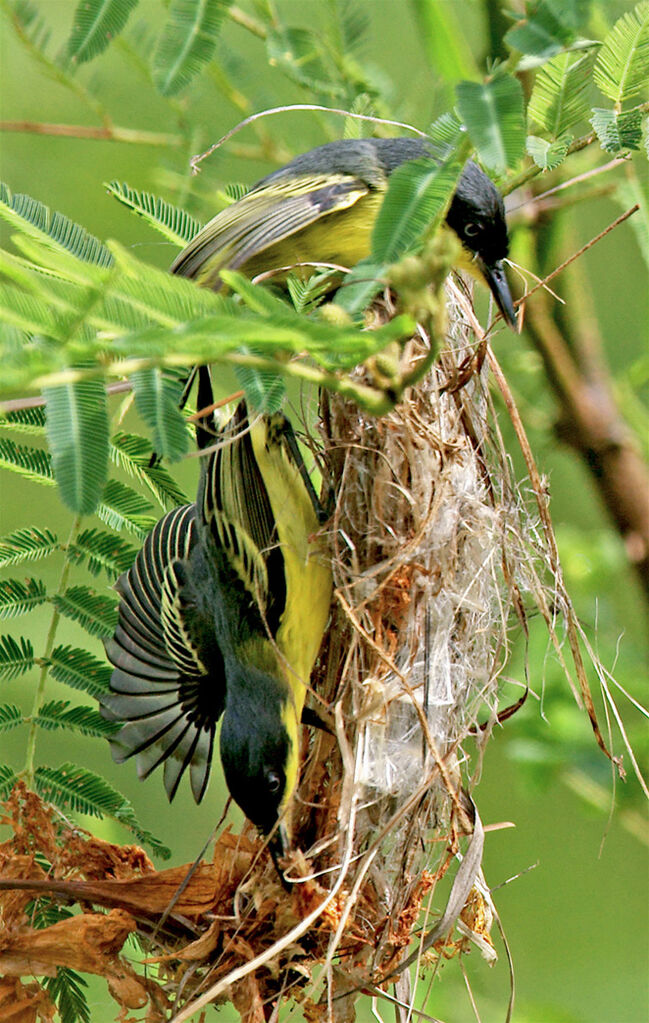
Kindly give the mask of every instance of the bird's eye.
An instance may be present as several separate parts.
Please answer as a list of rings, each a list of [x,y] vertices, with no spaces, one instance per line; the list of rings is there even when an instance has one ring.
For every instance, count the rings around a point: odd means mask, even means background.
[[[466,237],[474,237],[480,233],[480,229],[477,223],[469,222],[464,227],[464,233]]]
[[[266,779],[268,791],[272,794],[276,794],[280,791],[281,785],[281,779],[279,774],[274,771],[269,771],[267,774]]]

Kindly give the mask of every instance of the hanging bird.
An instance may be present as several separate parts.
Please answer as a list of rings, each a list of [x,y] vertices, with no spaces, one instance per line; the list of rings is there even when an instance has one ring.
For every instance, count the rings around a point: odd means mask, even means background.
[[[201,801],[208,783],[217,723],[221,716],[220,755],[229,792],[248,818],[267,835],[280,823],[270,848],[274,856],[285,853],[289,840],[287,807],[297,782],[299,766],[299,734],[307,687],[328,618],[332,584],[331,574],[318,543],[319,504],[305,468],[289,421],[280,413],[252,418],[242,401],[205,464],[196,502],[169,511],[150,533],[130,570],[115,585],[121,597],[118,626],[105,651],[114,666],[110,694],[102,699],[104,716],[124,724],[112,741],[113,757],[119,762],[135,755],[140,778],[145,778],[162,763],[167,797],[173,799],[184,771],[188,769],[194,800]]]
[[[200,284],[217,290],[221,286],[220,271],[226,268],[239,269],[251,278],[264,271],[304,263],[330,263],[350,267],[370,254],[372,229],[386,192],[390,174],[405,162],[427,157],[438,163],[429,144],[420,138],[339,140],[315,148],[262,179],[248,193],[215,216],[175,259],[170,272],[196,280]],[[476,164],[469,161],[462,172],[445,220],[461,241],[463,256],[459,264],[487,284],[506,323],[517,331],[516,317],[503,263],[508,254],[508,238],[503,201],[495,186]]]

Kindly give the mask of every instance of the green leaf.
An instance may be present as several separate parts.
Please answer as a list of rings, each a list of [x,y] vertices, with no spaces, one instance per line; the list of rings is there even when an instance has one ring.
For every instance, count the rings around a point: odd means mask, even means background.
[[[344,86],[335,80],[333,71],[325,60],[321,34],[308,28],[279,25],[269,31],[266,41],[267,60],[271,66],[280,70],[292,81],[313,93],[334,97],[342,97],[344,93]]]
[[[62,333],[53,310],[47,307],[42,300],[27,294],[21,289],[7,283],[0,283],[0,306],[2,310],[4,322],[20,329],[30,334],[40,334],[50,338],[63,339]],[[4,259],[8,258],[5,252]]]
[[[110,680],[112,673],[112,668],[106,663],[99,660],[87,651],[82,649],[66,646],[57,646],[45,661],[53,678],[57,681],[64,683],[74,689],[83,691],[96,698],[110,691]]]
[[[179,406],[184,388],[183,382],[177,375],[155,368],[135,372],[130,376],[134,387],[136,407],[142,418],[152,431],[153,446],[156,454],[172,462],[180,460],[187,452],[189,439],[186,421],[180,411]]]
[[[100,711],[92,707],[71,705],[70,701],[60,700],[54,700],[44,703],[35,718],[36,724],[46,730],[56,730],[63,728],[88,736],[102,738],[109,738],[121,728],[121,723],[104,720]]]
[[[132,11],[140,0],[80,0],[74,16],[72,31],[67,44],[67,56],[73,61],[80,64],[93,59],[107,48],[109,44],[123,29]]]
[[[530,123],[535,123],[547,131],[552,138],[557,138],[579,122],[587,118],[589,111],[588,94],[592,73],[592,68],[595,55],[594,51],[575,59],[571,53],[563,53],[555,57],[542,67],[537,74],[528,109],[528,119]]]
[[[478,68],[470,46],[467,35],[453,5],[439,3],[429,0],[411,0],[411,6],[414,12],[420,44],[427,56],[430,67],[447,82],[453,83],[460,79],[478,75]]]
[[[486,166],[501,174],[516,165],[523,155],[525,143],[525,124],[522,87],[512,75],[501,75],[491,81],[483,84],[472,82],[459,82],[456,88],[458,110],[482,161]]]
[[[639,248],[647,269],[649,271],[649,181],[641,179],[639,175],[630,174],[626,179],[618,183],[616,191],[616,197],[622,205],[625,210],[636,204],[641,208],[629,220],[630,225],[634,232]]]
[[[167,96],[175,95],[189,83],[213,57],[223,16],[232,0],[172,0],[169,12],[169,20],[164,30],[153,59],[153,72],[155,84],[162,95]]]
[[[235,367],[235,374],[238,381],[245,393],[246,399],[255,411],[269,414],[277,411],[281,408],[286,389],[284,381],[276,374],[253,368],[243,367]],[[251,354],[264,354],[246,347],[245,351]]]
[[[53,472],[49,453],[41,449],[37,449],[15,444],[12,440],[5,438],[0,438],[0,466],[9,469],[30,480],[50,485],[54,484]]]
[[[604,40],[600,50],[593,74],[595,83],[600,90],[616,104],[621,104],[640,94],[649,95],[649,2],[637,3],[633,10],[622,15]]]
[[[566,157],[573,137],[568,133],[551,142],[532,135],[527,137],[526,148],[527,152],[533,160],[536,166],[545,171],[554,169],[561,164]]]
[[[65,593],[53,596],[53,603],[59,612],[77,622],[92,636],[107,637],[113,634],[117,625],[118,617],[118,601],[112,597],[98,594],[88,586],[81,585],[68,588]]]
[[[96,380],[87,380],[45,389],[47,416],[47,434],[52,456],[54,474],[64,503],[74,512],[81,515],[91,514],[98,505],[106,484],[108,465],[109,433],[106,391],[103,382]]]
[[[149,192],[132,189],[125,183],[113,181],[106,185],[108,192],[124,205],[142,217],[146,222],[179,247],[186,245],[199,231],[202,225],[186,211],[172,205]]]
[[[44,800],[54,803],[59,809],[68,809],[99,818],[107,817],[116,818],[125,806],[126,802],[123,796],[104,779],[83,767],[70,762],[65,762],[57,767],[41,766],[35,772],[35,789]]]
[[[16,678],[28,671],[34,666],[34,654],[33,647],[30,641],[24,637],[19,637],[19,642],[10,635],[0,636],[0,677],[9,680]]]
[[[387,267],[385,263],[375,261],[371,259],[365,259],[356,264],[345,278],[345,286],[339,290],[336,296],[336,303],[353,317],[358,317],[361,312],[366,309],[377,293],[385,283]]]
[[[87,558],[87,570],[95,577],[103,571],[112,579],[128,570],[133,563],[138,550],[121,537],[115,534],[94,529],[88,529],[79,533],[66,552],[69,559],[78,564],[82,563]]]
[[[47,593],[45,585],[41,580],[31,578],[23,582],[21,580],[8,578],[0,581],[0,619],[8,619],[22,615],[47,601]]]
[[[38,240],[51,243],[72,253],[83,261],[105,267],[112,265],[112,256],[106,247],[95,237],[60,213],[54,212],[37,200],[23,194],[13,194],[5,184],[0,183],[0,215],[12,224]]]
[[[60,1023],[91,1023],[91,1011],[83,988],[87,988],[87,983],[80,974],[68,967],[57,967],[56,975],[52,977],[44,977],[43,986],[57,1006]]]
[[[465,130],[464,126],[458,117],[453,112],[448,112],[441,115],[430,125],[427,134],[435,151],[439,150],[441,157],[446,157],[459,143]]]
[[[8,732],[24,723],[24,717],[22,712],[18,706],[6,704],[0,706],[0,733]]]
[[[83,767],[67,762],[55,768],[42,766],[35,771],[35,788],[39,795],[44,799],[52,802],[61,809],[68,809],[100,818],[108,817],[117,821],[131,830],[138,839],[154,847],[159,854],[166,857],[170,854],[168,850],[139,826],[130,802],[101,777]]]
[[[24,527],[0,538],[0,567],[6,567],[29,561],[39,560],[58,550],[59,544],[57,536],[47,529],[41,530],[35,527]]]
[[[406,162],[390,175],[389,186],[373,228],[372,237],[372,259],[379,264],[394,262],[411,249],[436,222],[440,223],[461,171],[461,166],[456,160],[436,165],[427,159]]]
[[[128,485],[116,480],[109,480],[104,492],[102,501],[98,508],[96,513],[101,520],[112,529],[118,530],[127,529],[139,536],[143,537],[155,526],[156,518],[150,513],[154,510],[150,504]]]
[[[505,36],[506,43],[512,48],[539,58],[546,59],[553,56],[569,45],[575,38],[574,18],[569,4],[550,3],[545,0],[535,0],[535,2],[528,2],[525,13],[518,22]],[[561,9],[565,6],[565,12]]]
[[[16,772],[8,765],[4,764],[0,764],[0,799],[6,800],[18,779]]]
[[[44,406],[35,406],[8,412],[0,415],[0,429],[5,429],[17,432],[31,433],[39,435],[43,433],[45,429],[45,411]]]
[[[127,473],[148,487],[165,510],[189,502],[187,497],[163,465],[152,464],[153,448],[149,441],[135,434],[118,433],[112,438],[111,457],[115,464],[125,469]]]
[[[642,115],[640,109],[633,109],[626,112],[597,108],[593,108],[591,122],[599,140],[601,147],[607,152],[614,155],[622,155],[630,150],[640,150],[642,141]]]

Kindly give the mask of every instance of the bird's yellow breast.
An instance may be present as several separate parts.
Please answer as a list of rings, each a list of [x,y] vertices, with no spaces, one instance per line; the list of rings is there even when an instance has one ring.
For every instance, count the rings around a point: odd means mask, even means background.
[[[317,535],[320,527],[314,507],[297,467],[289,456],[284,444],[273,440],[261,425],[252,429],[252,440],[256,459],[265,482],[277,529],[277,541],[281,548],[286,582],[286,603],[276,635],[277,646],[285,661],[283,669],[292,692],[298,720],[301,714],[311,673],[328,618],[332,587],[331,571],[324,554],[321,540]]]

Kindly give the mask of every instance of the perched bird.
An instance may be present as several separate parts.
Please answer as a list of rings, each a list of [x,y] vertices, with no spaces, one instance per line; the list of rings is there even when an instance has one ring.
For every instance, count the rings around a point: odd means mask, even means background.
[[[195,279],[199,284],[218,290],[221,269],[239,269],[250,277],[272,269],[303,263],[332,263],[350,267],[370,254],[372,229],[386,191],[390,174],[405,162],[421,158],[436,159],[430,145],[421,138],[339,140],[315,148],[262,179],[248,193],[215,216],[189,243],[172,264],[171,273]],[[508,256],[508,238],[503,201],[495,186],[476,164],[469,161],[462,172],[447,215],[447,223],[460,239],[463,253],[461,265],[487,284],[508,326],[517,329],[515,312],[502,261]]]
[[[135,755],[140,777],[145,778],[162,763],[168,799],[172,799],[187,768],[194,798],[201,801],[208,783],[217,723],[221,715],[220,754],[228,789],[247,817],[267,835],[280,820],[271,848],[275,857],[286,850],[289,837],[286,809],[297,782],[299,766],[299,733],[307,687],[328,618],[332,584],[330,569],[318,545],[319,504],[305,468],[289,421],[280,413],[252,419],[242,401],[205,463],[196,502],[168,512],[150,533],[130,570],[115,585],[121,596],[118,627],[105,647],[113,668],[110,693],[101,700],[104,716],[124,723],[112,741],[113,755],[118,762]]]

